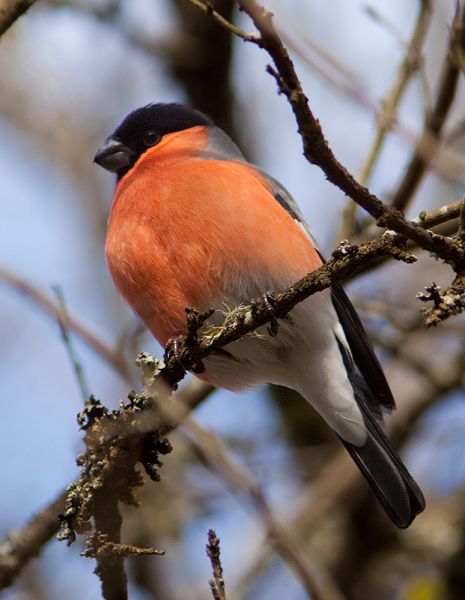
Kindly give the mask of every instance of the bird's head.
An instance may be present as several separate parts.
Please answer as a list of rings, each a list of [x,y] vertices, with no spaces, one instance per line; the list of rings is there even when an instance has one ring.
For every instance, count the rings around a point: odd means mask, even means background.
[[[108,171],[116,173],[119,179],[132,168],[141,155],[151,148],[160,143],[164,136],[170,133],[181,131],[197,126],[212,126],[212,121],[202,113],[184,105],[173,103],[154,103],[135,110],[129,114],[108,138],[98,150],[93,160]]]

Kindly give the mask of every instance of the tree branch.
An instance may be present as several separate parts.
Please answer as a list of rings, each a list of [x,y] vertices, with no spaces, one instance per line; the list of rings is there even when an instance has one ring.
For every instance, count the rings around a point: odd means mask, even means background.
[[[410,199],[417,188],[434,155],[434,150],[438,147],[441,136],[442,130],[456,95],[457,87],[461,70],[461,63],[460,52],[465,51],[465,6],[463,7],[461,16],[458,11],[459,5],[457,2],[457,10],[451,28],[447,53],[440,79],[435,103],[431,113],[427,115],[423,130],[413,155],[402,179],[393,197],[392,206],[400,210],[404,210]],[[430,150],[428,158],[425,154],[425,146]]]
[[[86,556],[95,558],[97,562],[96,573],[101,580],[104,600],[120,600],[127,597],[127,590],[124,560],[128,553],[119,551],[115,554],[112,549],[129,548],[120,542],[121,528],[121,516],[118,503],[138,506],[138,490],[144,483],[136,467],[138,461],[142,464],[150,478],[155,481],[159,480],[158,469],[163,465],[159,457],[171,451],[171,446],[164,436],[178,426],[179,422],[167,421],[159,409],[159,404],[168,397],[169,391],[164,383],[155,377],[152,382],[153,398],[143,394],[129,393],[129,403],[116,411],[109,411],[92,397],[79,417],[82,428],[86,430],[85,442],[88,449],[78,459],[78,463],[82,468],[79,480],[68,486],[65,507],[61,515],[61,525],[58,538],[72,544],[77,533],[88,533]],[[186,413],[202,402],[213,388],[197,381],[176,395],[184,404]],[[141,355],[140,366],[152,373],[156,365],[152,359],[147,367],[145,355]],[[142,549],[138,554],[156,553],[148,549]],[[93,531],[90,521],[93,517]]]
[[[0,590],[8,588],[31,559],[38,555],[41,549],[58,531],[60,527],[60,521],[58,515],[65,513],[65,506],[67,501],[69,509],[69,488],[59,495],[53,502],[35,516],[20,531],[9,534],[0,545]],[[197,379],[193,379],[176,395],[185,406],[187,411],[191,411],[199,405],[211,392],[215,388]],[[108,510],[112,509],[110,503]]]
[[[211,2],[204,0],[188,0],[192,5],[209,15],[222,27],[232,34],[240,38],[245,41],[260,44],[260,37],[253,34],[249,34],[222,16],[219,12],[215,10]]]
[[[59,526],[58,514],[64,511],[66,492],[63,492],[48,506],[36,515],[20,530],[9,535],[0,545],[0,590],[8,587],[14,580],[29,561],[33,558],[38,555],[43,545],[47,543],[57,531]]]
[[[428,211],[421,211],[418,216],[414,221],[423,227],[429,229],[457,218],[462,215],[465,207],[465,199],[462,198],[454,202]]]
[[[169,348],[165,353],[165,367],[161,372],[161,377],[172,387],[177,385],[187,370],[198,367],[207,356],[216,350],[241,338],[273,320],[285,317],[296,305],[312,295],[329,287],[335,281],[344,281],[353,275],[356,271],[380,256],[389,255],[395,259],[410,263],[416,260],[414,256],[402,250],[402,238],[391,231],[386,231],[377,239],[360,246],[354,246],[345,241],[336,249],[331,258],[318,269],[310,273],[293,285],[283,291],[273,294],[273,315],[270,315],[269,304],[262,298],[249,305],[242,305],[233,310],[218,328],[209,328],[209,333],[201,336],[197,339],[187,335],[176,340],[176,351],[172,352]],[[189,310],[190,314],[196,314],[201,317],[196,311]]]
[[[367,91],[351,70],[343,65],[326,49],[321,48],[300,31],[296,32],[295,25],[290,32],[283,28],[282,20],[286,15],[280,15],[280,20],[277,24],[281,36],[287,47],[314,70],[321,77],[341,94],[373,115],[378,122],[382,117],[383,111],[379,104],[368,96]],[[425,136],[426,146],[422,147],[417,146],[418,137],[411,128],[396,115],[391,131],[396,132],[403,142],[417,151],[428,161],[430,169],[449,182],[464,184],[463,168],[464,160],[459,151],[450,145],[465,131],[465,122],[460,123],[446,139],[446,144],[441,144],[434,162],[430,161],[431,153],[430,149],[434,142],[434,136]],[[420,71],[424,80],[423,71]],[[300,39],[296,39],[297,34]],[[365,185],[363,179],[361,183]]]
[[[82,339],[86,345],[107,361],[128,383],[131,383],[130,372],[127,364],[121,352],[117,349],[115,350],[108,345],[99,338],[76,318],[71,315],[67,314],[66,323],[67,328],[72,331]],[[42,311],[50,316],[59,323],[62,316],[62,311],[58,303],[55,302],[46,295],[42,291],[8,269],[0,265],[0,279],[18,293],[31,302]]]
[[[206,548],[206,552],[212,567],[213,578],[209,582],[210,587],[212,594],[214,600],[226,600],[225,585],[223,575],[223,570],[220,555],[220,541],[215,531],[210,529],[208,532],[208,542]]]
[[[432,0],[421,0],[419,8],[416,23],[410,41],[407,46],[405,54],[400,65],[391,90],[381,102],[382,111],[377,117],[378,127],[368,153],[362,165],[358,179],[362,184],[366,185],[383,147],[387,134],[393,127],[396,117],[396,112],[400,101],[412,76],[420,68],[422,47],[431,21],[432,12],[431,8]],[[351,236],[353,232],[356,212],[356,205],[350,200],[342,216],[342,222],[338,239],[344,239]]]

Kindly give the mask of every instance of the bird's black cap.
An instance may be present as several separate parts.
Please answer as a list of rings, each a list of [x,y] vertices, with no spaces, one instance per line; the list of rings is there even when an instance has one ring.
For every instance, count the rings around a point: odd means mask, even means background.
[[[128,115],[98,150],[94,158],[95,162],[104,168],[117,174],[118,179],[124,175],[147,149],[157,144],[166,134],[190,128],[199,125],[209,126],[214,123],[204,114],[185,105],[173,103],[154,103],[135,110]]]

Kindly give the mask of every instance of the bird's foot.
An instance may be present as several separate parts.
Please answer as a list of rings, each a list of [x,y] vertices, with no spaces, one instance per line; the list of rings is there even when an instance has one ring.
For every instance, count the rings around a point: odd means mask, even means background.
[[[181,344],[186,341],[183,335],[174,336],[169,339],[165,347],[164,360],[165,364],[169,364],[169,362],[173,359],[186,371],[183,362],[182,357]],[[188,369],[196,374],[202,374],[205,370],[205,366],[202,361],[198,361]]]
[[[279,329],[279,325],[275,310],[275,305],[276,301],[274,292],[266,291],[259,299],[251,301],[252,309],[253,310],[264,307],[268,315],[269,319],[269,324],[267,327],[268,332],[271,337],[275,337],[278,333]]]

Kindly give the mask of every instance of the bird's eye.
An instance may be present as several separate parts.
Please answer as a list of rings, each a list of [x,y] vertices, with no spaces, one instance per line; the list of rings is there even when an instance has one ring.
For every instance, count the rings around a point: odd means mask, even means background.
[[[159,142],[159,141],[161,137],[156,131],[149,131],[143,134],[143,141],[146,146],[149,147],[154,145]]]

